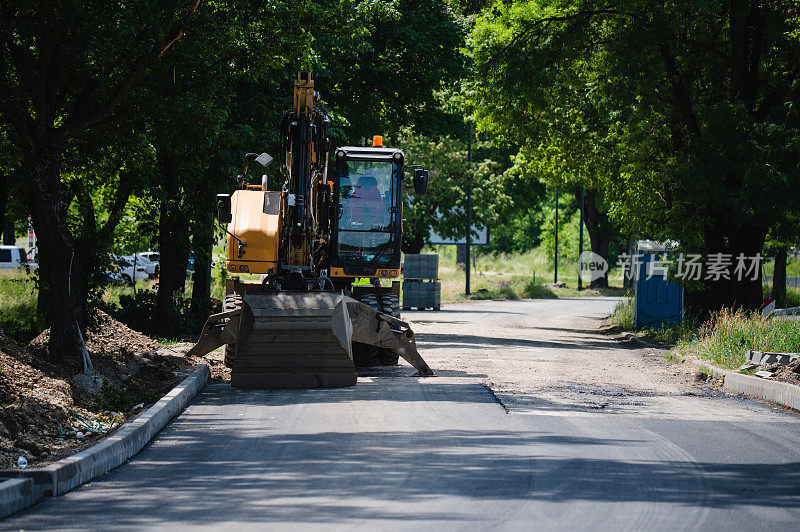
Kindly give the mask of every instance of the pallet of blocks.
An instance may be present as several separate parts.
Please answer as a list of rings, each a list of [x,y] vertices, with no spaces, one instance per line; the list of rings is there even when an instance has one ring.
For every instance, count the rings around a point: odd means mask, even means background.
[[[403,265],[403,274],[404,278],[402,294],[402,306],[404,310],[416,309],[421,310],[427,309],[440,310],[441,304],[441,286],[438,276],[438,254],[406,254]]]

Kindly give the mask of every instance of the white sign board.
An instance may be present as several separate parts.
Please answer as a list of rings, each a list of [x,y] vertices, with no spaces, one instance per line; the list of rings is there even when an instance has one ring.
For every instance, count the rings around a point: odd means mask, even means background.
[[[489,233],[487,226],[473,226],[472,231],[471,245],[488,245]],[[459,239],[445,238],[431,230],[429,236],[429,243],[432,245],[447,245],[466,244],[466,236]]]

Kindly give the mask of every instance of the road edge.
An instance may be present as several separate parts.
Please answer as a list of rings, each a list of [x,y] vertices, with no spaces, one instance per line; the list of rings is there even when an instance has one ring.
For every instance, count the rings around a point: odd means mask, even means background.
[[[123,425],[117,432],[95,445],[76,454],[44,467],[21,470],[0,470],[0,519],[34,504],[45,497],[63,494],[117,467],[143,449],[205,386],[210,376],[208,365],[202,363],[196,365],[187,377],[151,407],[137,417]],[[18,482],[3,481],[1,479],[12,479]]]
[[[726,392],[745,396],[781,405],[800,412],[800,387],[789,383],[764,379],[721,368],[707,361],[691,357],[697,364],[700,370],[708,374],[721,379],[723,383],[723,388]],[[624,335],[626,341],[632,341],[643,347],[664,349],[664,346],[653,344],[629,333]]]

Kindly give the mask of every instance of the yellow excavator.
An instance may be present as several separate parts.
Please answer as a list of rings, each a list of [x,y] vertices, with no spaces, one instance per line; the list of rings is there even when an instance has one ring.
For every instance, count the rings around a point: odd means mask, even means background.
[[[374,137],[372,147],[342,147],[334,149],[333,176],[329,171],[330,143],[326,135],[327,115],[319,105],[311,73],[300,71],[294,83],[293,107],[284,114],[281,124],[283,182],[280,190],[271,190],[265,176],[260,184],[247,183],[247,160],[253,159],[264,167],[273,160],[268,154],[247,154],[242,189],[217,196],[218,220],[227,233],[226,269],[234,275],[227,280],[222,312],[209,316],[197,343],[188,353],[202,355],[224,346],[224,363],[231,368],[231,386],[242,388],[307,388],[351,386],[357,384],[356,366],[395,365],[401,357],[415,367],[419,376],[435,375],[417,350],[412,329],[399,316],[400,263],[404,172],[412,171],[415,194],[425,194],[430,174],[424,168],[404,165],[403,150],[382,147],[382,137]],[[243,275],[260,276],[258,281],[243,282]],[[371,282],[358,284],[355,280],[365,278]]]

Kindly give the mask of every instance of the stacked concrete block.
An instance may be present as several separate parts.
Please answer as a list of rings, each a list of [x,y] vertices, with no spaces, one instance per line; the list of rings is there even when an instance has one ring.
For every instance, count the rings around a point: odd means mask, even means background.
[[[441,286],[438,276],[438,254],[406,254],[403,266],[403,296],[402,305],[404,310],[417,309],[429,309],[439,310],[441,306]]]

